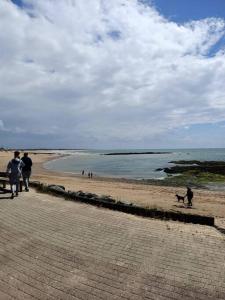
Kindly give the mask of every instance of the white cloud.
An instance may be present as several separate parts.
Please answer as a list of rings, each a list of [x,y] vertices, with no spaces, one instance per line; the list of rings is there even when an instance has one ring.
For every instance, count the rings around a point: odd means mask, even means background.
[[[7,128],[18,133],[29,132],[31,145],[37,134],[54,135],[55,144],[63,142],[72,147],[85,145],[90,147],[95,146],[125,145],[149,143],[160,137],[164,138],[168,132],[179,127],[184,128],[197,123],[217,122],[225,120],[225,88],[223,83],[225,76],[225,55],[222,50],[212,57],[208,55],[212,46],[224,35],[225,25],[224,20],[212,18],[179,25],[164,18],[152,7],[142,5],[136,0],[63,0],[59,1],[43,0],[24,0],[25,7],[21,9],[9,1],[3,0],[0,4],[0,96],[1,107],[0,118],[7,124]]]

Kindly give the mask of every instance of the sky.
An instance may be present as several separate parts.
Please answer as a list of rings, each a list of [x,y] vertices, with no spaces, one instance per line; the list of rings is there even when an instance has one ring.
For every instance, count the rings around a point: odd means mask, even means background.
[[[85,0],[0,0],[0,147],[23,148],[117,148],[192,148],[225,147],[225,50],[225,0]]]

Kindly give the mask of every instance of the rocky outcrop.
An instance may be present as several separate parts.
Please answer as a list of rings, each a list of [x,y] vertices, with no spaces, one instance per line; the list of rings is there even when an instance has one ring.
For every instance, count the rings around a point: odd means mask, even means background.
[[[157,171],[163,171],[168,174],[180,174],[188,171],[192,171],[196,173],[206,172],[216,174],[225,175],[225,162],[223,161],[203,161],[191,160],[189,161],[181,160],[179,161],[173,161],[169,162],[177,165],[173,166],[155,170]]]

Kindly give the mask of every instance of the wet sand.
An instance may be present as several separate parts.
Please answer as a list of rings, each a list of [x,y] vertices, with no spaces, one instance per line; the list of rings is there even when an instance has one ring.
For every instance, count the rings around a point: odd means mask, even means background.
[[[48,184],[59,184],[64,186],[68,190],[77,191],[81,190],[85,192],[90,192],[99,195],[109,195],[117,200],[131,202],[147,207],[155,208],[154,207],[166,210],[179,211],[190,213],[207,215],[221,218],[221,222],[224,222],[223,218],[225,218],[225,192],[219,192],[204,190],[194,189],[193,209],[187,208],[183,203],[179,203],[176,201],[175,194],[185,195],[187,189],[178,187],[158,186],[147,184],[145,184],[127,180],[127,181],[117,179],[103,178],[97,178],[93,177],[92,179],[75,174],[51,171],[44,168],[43,164],[50,160],[60,158],[61,154],[47,153],[40,153],[36,152],[30,153],[33,163],[32,180],[36,180]],[[12,156],[12,152],[4,152],[0,152],[0,171],[4,171],[6,169],[7,163]]]

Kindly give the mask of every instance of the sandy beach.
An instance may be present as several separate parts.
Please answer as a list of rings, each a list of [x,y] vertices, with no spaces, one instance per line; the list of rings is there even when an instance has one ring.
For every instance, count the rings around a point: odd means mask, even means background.
[[[64,186],[68,190],[77,191],[81,190],[85,192],[90,192],[99,195],[109,195],[118,200],[135,203],[147,207],[156,207],[167,210],[177,211],[181,211],[189,213],[195,213],[217,217],[219,219],[225,218],[225,192],[219,192],[195,189],[194,192],[193,208],[191,209],[186,208],[183,204],[176,201],[175,194],[185,195],[186,189],[178,187],[158,186],[143,184],[136,182],[125,182],[122,180],[105,178],[93,178],[91,179],[74,174],[52,171],[45,169],[43,165],[46,162],[50,160],[59,158],[63,155],[54,153],[41,153],[31,151],[30,156],[33,162],[32,180],[36,180],[48,184],[59,184]],[[12,157],[12,152],[1,151],[0,154],[0,171],[5,171],[8,162]]]

